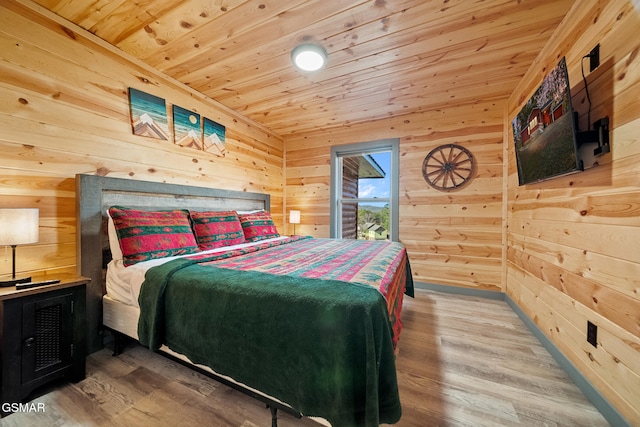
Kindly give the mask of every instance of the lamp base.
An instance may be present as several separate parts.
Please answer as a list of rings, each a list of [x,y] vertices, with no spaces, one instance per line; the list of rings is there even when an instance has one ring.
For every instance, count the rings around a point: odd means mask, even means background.
[[[0,281],[0,287],[7,287],[14,286],[17,284],[22,283],[26,283],[31,282],[31,277],[26,277],[24,278],[17,279],[13,279],[6,281]]]

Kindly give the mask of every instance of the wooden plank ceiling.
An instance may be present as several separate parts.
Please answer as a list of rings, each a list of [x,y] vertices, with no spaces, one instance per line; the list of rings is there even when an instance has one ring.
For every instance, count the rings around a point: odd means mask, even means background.
[[[281,135],[326,129],[331,127],[491,100],[505,101],[572,4],[573,0],[224,0],[35,0],[41,5],[95,34],[106,41],[198,91],[255,120]],[[321,71],[306,73],[295,70],[290,61],[290,51],[303,40],[322,44],[329,53],[329,65]]]

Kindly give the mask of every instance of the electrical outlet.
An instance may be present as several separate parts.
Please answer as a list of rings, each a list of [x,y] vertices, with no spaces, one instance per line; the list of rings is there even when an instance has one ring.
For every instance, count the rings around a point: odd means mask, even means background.
[[[600,46],[598,43],[591,51],[589,54],[590,62],[590,72],[594,71],[600,64],[600,59],[599,50]]]
[[[587,341],[595,347],[597,348],[597,325],[594,324],[589,321],[587,323]]]

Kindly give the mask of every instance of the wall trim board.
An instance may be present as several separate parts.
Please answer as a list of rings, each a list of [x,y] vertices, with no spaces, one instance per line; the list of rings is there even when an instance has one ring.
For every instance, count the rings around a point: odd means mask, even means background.
[[[608,401],[573,364],[553,343],[537,326],[517,304],[508,295],[503,292],[481,290],[457,286],[450,286],[420,282],[414,282],[414,288],[460,295],[479,297],[496,300],[504,300],[556,361],[559,365],[569,376],[594,406],[613,427],[631,427],[631,425],[620,413],[616,408],[611,405]]]
[[[499,300],[505,300],[505,293],[497,291],[494,291],[457,286],[442,285],[423,282],[414,282],[414,288],[441,292],[460,295],[480,297],[488,299]]]

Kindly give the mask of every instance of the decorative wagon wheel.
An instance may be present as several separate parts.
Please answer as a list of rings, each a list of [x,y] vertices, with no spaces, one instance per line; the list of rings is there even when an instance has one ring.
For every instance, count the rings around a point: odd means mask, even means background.
[[[424,159],[422,167],[422,174],[427,183],[434,188],[441,191],[452,191],[460,189],[469,183],[475,174],[476,168],[475,160],[471,152],[467,149],[456,144],[446,144],[433,149]]]

